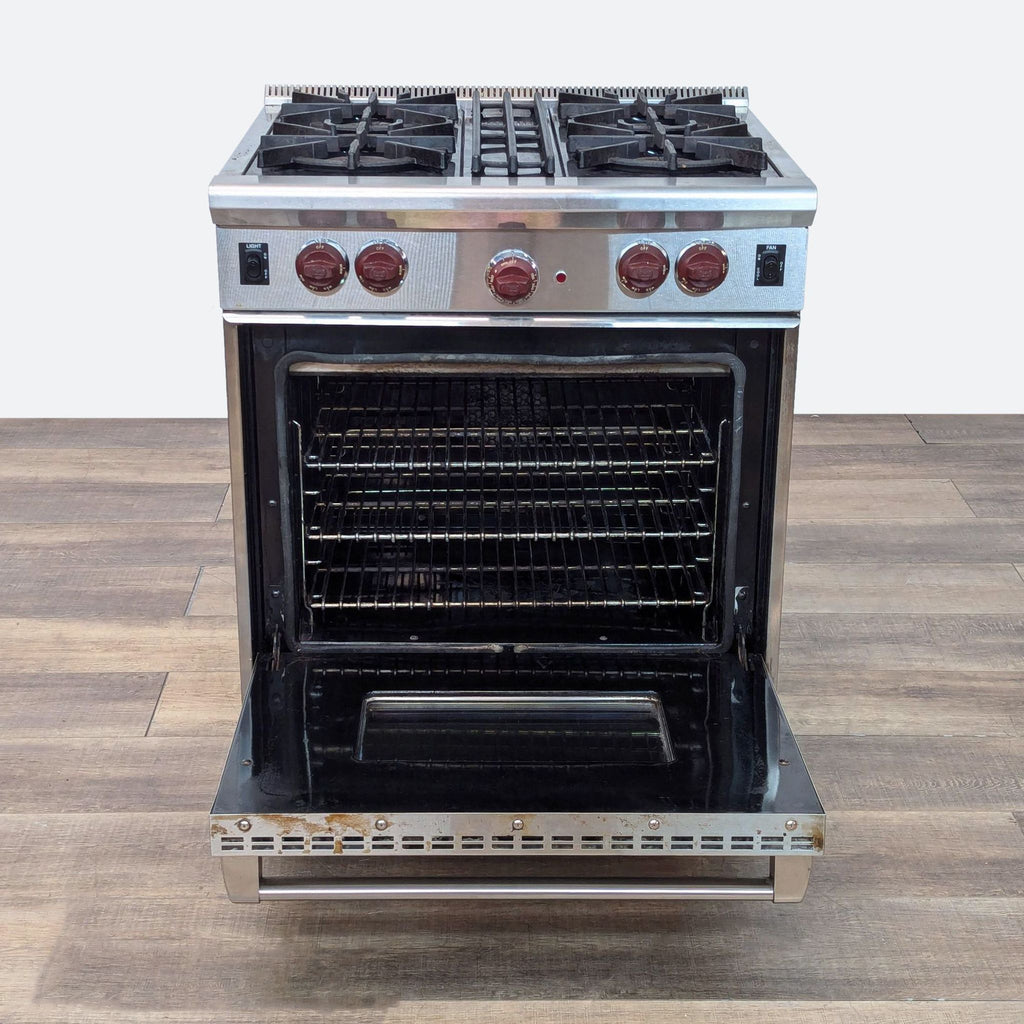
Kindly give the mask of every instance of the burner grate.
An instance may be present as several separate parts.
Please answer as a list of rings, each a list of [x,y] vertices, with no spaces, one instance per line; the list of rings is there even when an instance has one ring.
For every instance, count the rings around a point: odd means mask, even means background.
[[[479,90],[473,92],[473,142],[472,173],[477,176],[492,174],[508,177],[555,174],[555,143],[547,109],[539,93],[535,92],[530,100],[514,100],[510,92],[504,91],[499,102],[482,102]]]
[[[662,102],[651,102],[641,91],[632,102],[624,102],[612,94],[594,96],[572,93],[561,93],[557,103],[558,117],[566,132],[567,152],[581,173],[697,175],[734,174],[759,174],[769,166],[761,139],[749,135],[746,125],[721,93],[692,96],[667,95]]]
[[[375,92],[363,103],[352,103],[346,94],[339,95],[336,102],[329,102],[323,97],[295,91],[291,103],[284,103],[268,134],[262,137],[257,152],[257,166],[265,173],[368,174],[445,173],[455,150],[455,132],[458,110],[455,94],[399,97],[394,103],[382,103]]]

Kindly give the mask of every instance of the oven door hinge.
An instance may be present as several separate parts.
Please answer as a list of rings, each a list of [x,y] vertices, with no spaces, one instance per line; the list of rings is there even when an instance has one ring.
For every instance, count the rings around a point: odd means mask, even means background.
[[[272,654],[271,665],[272,671],[277,672],[280,667],[281,635],[281,631],[280,626],[276,626],[274,630],[272,641]]]
[[[738,631],[737,636],[737,654],[741,665],[744,671],[748,670],[748,660],[746,638],[746,634]]]

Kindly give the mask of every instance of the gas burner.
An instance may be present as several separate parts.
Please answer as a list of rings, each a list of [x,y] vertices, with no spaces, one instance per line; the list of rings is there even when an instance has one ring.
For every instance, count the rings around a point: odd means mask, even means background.
[[[448,170],[455,143],[458,101],[454,93],[425,96],[399,95],[394,103],[380,102],[375,92],[365,102],[352,103],[347,94],[339,93],[336,99],[295,92],[290,103],[284,103],[268,134],[261,138],[257,154],[257,166],[266,174],[443,174]]]
[[[472,174],[476,176],[493,175],[507,177],[554,174],[556,145],[548,112],[539,93],[535,91],[531,100],[513,99],[510,92],[505,90],[500,101],[481,102],[480,91],[474,89],[472,103],[474,133],[473,137]]]
[[[660,102],[650,102],[642,92],[630,103],[613,94],[593,95],[560,92],[557,107],[559,119],[565,129],[568,155],[582,175],[595,174],[633,175],[654,174],[679,176],[708,175],[758,175],[769,167],[761,139],[750,136],[745,123],[736,114],[735,108],[725,104],[721,93],[682,97],[673,93]]]

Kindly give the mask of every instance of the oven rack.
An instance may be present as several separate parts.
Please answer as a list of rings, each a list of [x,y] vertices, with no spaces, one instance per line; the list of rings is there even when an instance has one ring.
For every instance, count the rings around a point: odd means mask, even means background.
[[[475,609],[626,609],[706,606],[710,600],[707,565],[685,559],[685,548],[658,538],[598,541],[579,538],[572,540],[487,541],[472,538],[442,546],[426,540],[409,543],[327,542],[319,559],[307,559],[308,574],[307,607],[312,611],[397,611]]]
[[[704,501],[714,501],[712,488],[701,489],[691,471],[642,469],[629,470],[500,470],[360,471],[325,474],[319,488],[307,489],[306,538],[308,544],[327,541],[410,541],[595,540],[627,540],[638,537],[669,539],[710,537],[713,528]]]
[[[594,383],[559,379],[536,380],[460,379],[336,383],[323,395],[303,464],[306,471],[409,470],[453,469],[490,470],[693,468],[715,465],[717,456],[695,405],[682,399],[651,404],[618,400],[595,391]],[[623,381],[609,386],[621,390]]]
[[[556,686],[564,690],[594,689],[604,687],[656,690],[663,687],[695,689],[706,685],[710,667],[708,663],[677,658],[622,658],[576,654],[570,656],[521,654],[510,660],[491,653],[421,651],[414,656],[394,654],[353,655],[343,660],[321,661],[307,668],[308,693],[314,697],[358,685],[374,688],[405,690],[421,688],[441,690],[450,688],[535,690]]]

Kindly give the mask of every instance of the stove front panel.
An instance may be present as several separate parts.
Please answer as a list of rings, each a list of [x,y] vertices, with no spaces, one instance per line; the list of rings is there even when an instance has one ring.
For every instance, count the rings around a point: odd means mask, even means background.
[[[643,227],[645,215],[637,214],[639,227],[619,231],[585,230],[518,230],[513,227],[468,231],[418,231],[344,226],[345,213],[324,218],[310,212],[307,226],[288,228],[217,228],[221,305],[226,312],[255,311],[409,313],[456,311],[531,315],[550,312],[648,314],[794,313],[803,307],[807,228],[719,228],[712,213],[703,225],[697,217],[686,230]],[[535,291],[524,301],[508,305],[497,300],[488,287],[487,270],[494,256],[508,250],[518,250],[532,258],[538,270]],[[381,240],[391,242],[406,255],[408,269],[399,287],[388,294],[378,294],[362,286],[355,271],[356,258],[364,247]],[[298,279],[294,260],[310,242],[328,241],[347,258],[347,273],[341,285],[329,292],[313,292]],[[620,284],[617,267],[621,254],[643,241],[651,243],[668,257],[669,275],[649,294],[635,295]],[[702,294],[690,294],[677,282],[676,267],[681,254],[704,242],[724,249],[729,268],[721,284]],[[253,261],[253,281],[246,281],[247,261]]]

